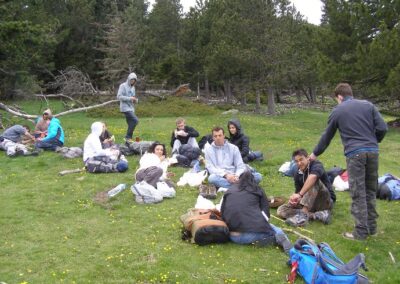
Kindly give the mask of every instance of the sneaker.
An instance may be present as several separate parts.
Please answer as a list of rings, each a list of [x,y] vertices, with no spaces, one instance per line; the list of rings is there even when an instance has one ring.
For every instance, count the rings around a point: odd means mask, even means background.
[[[202,197],[207,198],[208,194],[208,186],[204,184],[201,184],[199,187],[199,193]]]
[[[119,159],[123,161],[128,162],[126,158],[122,153],[119,158]]]
[[[212,199],[216,199],[217,195],[217,191],[215,185],[210,184],[209,186],[208,184],[208,191],[207,198]]]
[[[330,224],[331,220],[331,214],[330,210],[324,210],[322,211],[318,211],[314,213],[314,220],[318,220],[325,224],[325,225]]]
[[[296,227],[301,226],[305,226],[308,222],[308,216],[306,213],[302,212],[299,213],[291,217],[286,219],[286,224]]]
[[[355,240],[362,241],[366,239],[362,238],[361,238],[356,235],[352,234],[354,233],[349,232],[345,232],[341,235],[345,238],[351,240]]]
[[[289,254],[289,252],[293,245],[292,244],[288,238],[286,234],[282,233],[279,233],[275,235],[276,243],[281,246],[286,254]]]
[[[217,192],[220,193],[221,192],[225,192],[229,190],[228,188],[223,187],[219,187]]]

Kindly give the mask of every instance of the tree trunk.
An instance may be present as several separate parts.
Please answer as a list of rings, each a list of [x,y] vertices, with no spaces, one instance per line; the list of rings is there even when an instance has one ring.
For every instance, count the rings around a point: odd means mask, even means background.
[[[231,86],[230,79],[225,79],[224,82],[224,87],[225,95],[227,103],[232,103],[232,99]]]
[[[276,94],[276,101],[277,103],[281,103],[281,97],[280,96],[281,92],[277,91],[276,92],[275,96]]]
[[[206,77],[205,80],[205,93],[207,97],[210,95],[210,89],[208,77]]]
[[[312,103],[316,103],[316,94],[315,87],[309,87],[310,97]]]
[[[258,89],[256,92],[256,106],[255,111],[256,113],[260,113],[261,111],[261,105],[260,92]]]
[[[301,103],[301,92],[300,94],[301,91],[300,90],[296,88],[295,91],[297,102],[297,103]]]
[[[273,115],[275,115],[276,114],[275,109],[274,92],[272,87],[269,87],[268,90],[268,108],[267,110],[268,114]]]

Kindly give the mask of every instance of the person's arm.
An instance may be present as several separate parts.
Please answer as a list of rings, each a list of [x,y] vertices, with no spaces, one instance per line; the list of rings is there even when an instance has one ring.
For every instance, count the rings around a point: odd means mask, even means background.
[[[188,134],[188,137],[193,137],[195,138],[199,136],[198,130],[197,132],[193,127],[187,126],[185,126],[185,132],[189,133]]]
[[[175,133],[175,129],[172,133],[171,137],[170,146],[173,147],[174,143],[175,139],[176,141]]]
[[[312,155],[311,153],[310,158],[311,160],[315,160],[315,158],[323,153],[329,145],[335,134],[337,130],[337,123],[336,121],[334,112],[332,112],[328,120],[328,124],[319,141],[317,145],[314,149]]]
[[[383,139],[388,129],[387,125],[383,119],[381,115],[375,106],[374,107],[373,115],[374,119],[375,131],[375,135],[377,139],[378,143],[380,143]]]
[[[314,174],[309,174],[303,186],[299,192],[298,193],[294,193],[290,198],[290,201],[288,201],[292,204],[297,204],[300,200],[315,184],[318,180],[318,176]]]
[[[127,96],[126,91],[125,93],[125,88],[124,84],[121,84],[119,87],[119,89],[117,95],[117,99],[120,101],[132,101],[131,97]]]
[[[261,211],[263,211],[270,219],[270,213],[268,200],[266,195],[264,191],[260,187],[261,193],[260,205]]]
[[[249,138],[245,135],[243,135],[242,138],[242,146],[240,150],[242,158],[243,157],[245,157],[249,155],[250,148],[249,147]]]
[[[46,137],[43,138],[42,141],[46,141],[51,139],[55,137],[56,137],[58,129],[58,124],[56,123],[50,123],[48,129],[48,131]]]

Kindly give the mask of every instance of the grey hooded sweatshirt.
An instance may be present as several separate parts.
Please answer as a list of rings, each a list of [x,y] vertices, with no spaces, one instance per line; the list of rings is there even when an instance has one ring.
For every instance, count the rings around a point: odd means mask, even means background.
[[[119,89],[117,94],[117,98],[120,102],[120,111],[123,112],[135,111],[133,101],[132,103],[131,97],[135,97],[136,96],[135,87],[130,85],[130,81],[133,79],[137,80],[137,77],[135,73],[130,73],[125,83],[120,84]]]

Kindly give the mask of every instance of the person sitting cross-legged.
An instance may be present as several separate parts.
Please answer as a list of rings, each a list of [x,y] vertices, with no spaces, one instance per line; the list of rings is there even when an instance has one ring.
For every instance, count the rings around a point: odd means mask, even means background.
[[[36,149],[40,149],[53,151],[57,150],[55,149],[64,145],[64,131],[61,125],[60,120],[55,117],[51,117],[49,112],[49,117],[50,121],[48,127],[47,135],[43,138],[37,138],[36,141],[35,147]]]
[[[172,132],[171,137],[171,142],[170,144],[172,148],[172,154],[179,154],[179,150],[182,145],[186,145],[187,144],[195,148],[199,148],[199,146],[195,138],[199,136],[199,135],[198,131],[193,128],[185,124],[185,119],[180,117],[176,119],[176,129]]]
[[[84,143],[83,160],[85,164],[86,170],[91,173],[100,173],[121,172],[125,172],[128,168],[128,163],[124,157],[120,155],[119,150],[113,149],[103,149],[101,144],[100,137],[104,130],[104,124],[101,122],[94,122],[91,126],[91,132],[86,139]]]
[[[237,146],[234,145],[225,140],[224,129],[221,127],[216,127],[212,129],[213,140],[212,144],[204,149],[206,163],[206,167],[210,175],[207,182],[225,190],[229,189],[234,184],[238,183],[240,175],[246,170],[251,170],[257,183],[261,182],[262,176],[253,169],[248,168],[243,162],[240,152]]]
[[[323,166],[321,162],[316,160],[312,161],[309,160],[307,151],[303,149],[299,149],[294,151],[292,156],[298,167],[298,171],[294,174],[295,193],[290,196],[289,202],[278,207],[277,213],[279,217],[284,218],[289,225],[298,226],[306,225],[309,220],[318,220],[326,224],[330,223],[331,219],[331,212],[333,204],[336,200],[336,197]]]

